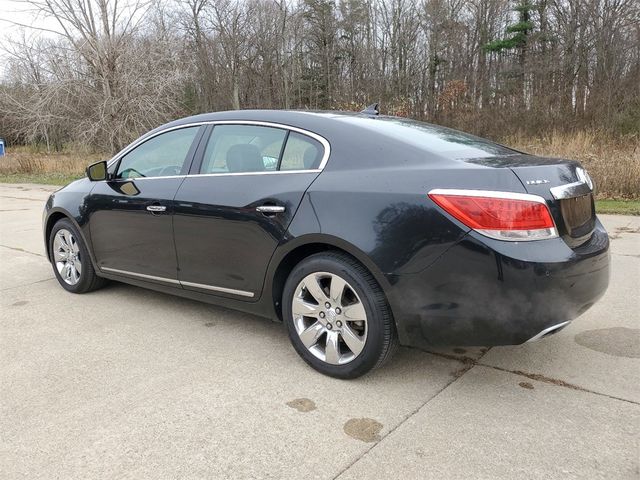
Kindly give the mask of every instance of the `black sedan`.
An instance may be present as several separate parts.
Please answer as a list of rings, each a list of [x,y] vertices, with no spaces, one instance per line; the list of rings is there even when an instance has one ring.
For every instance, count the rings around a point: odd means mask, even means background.
[[[171,122],[144,135],[109,161],[89,166],[86,179],[75,181],[52,195],[45,205],[44,230],[48,255],[60,285],[71,293],[85,293],[100,287],[107,278],[265,316],[285,323],[294,347],[303,359],[320,372],[340,378],[355,378],[382,364],[398,344],[423,348],[441,345],[514,345],[555,333],[592,306],[606,290],[609,277],[609,237],[594,212],[593,183],[578,162],[532,156],[458,131],[401,118],[382,116],[371,108],[362,113],[287,111],[234,111],[199,115]]]

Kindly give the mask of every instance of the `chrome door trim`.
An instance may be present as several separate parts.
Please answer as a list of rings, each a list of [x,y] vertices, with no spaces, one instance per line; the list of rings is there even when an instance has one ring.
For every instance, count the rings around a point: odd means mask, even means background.
[[[181,285],[188,287],[197,288],[233,294],[236,295],[248,297],[254,297],[254,293],[246,291],[228,288],[196,283],[192,282],[180,281]]]
[[[228,288],[190,282],[181,281],[164,277],[161,277],[122,270],[106,267],[100,267],[101,271],[123,275],[136,277],[144,279],[152,280],[183,286],[203,289],[242,296],[251,298],[256,295],[252,292]]]
[[[281,213],[285,211],[287,209],[283,206],[273,205],[264,205],[256,207],[256,211],[263,213]]]
[[[152,212],[165,212],[167,207],[166,206],[156,205],[150,205],[146,207],[146,210]]]
[[[185,176],[187,177],[206,177],[229,176],[240,176],[263,175],[275,175],[290,174],[313,173],[318,173],[322,171],[321,169],[311,169],[307,170],[292,170],[270,171],[248,172],[227,172],[219,173],[197,174],[191,174]]]
[[[178,280],[144,274],[128,271],[106,267],[100,267],[101,272],[102,271],[129,276],[139,277],[145,279],[159,281],[179,285],[180,283]]]
[[[248,172],[226,172],[220,173],[198,174],[176,175],[172,176],[152,177],[144,177],[124,178],[114,179],[110,181],[139,181],[177,178],[200,177],[211,177],[234,176],[270,175],[293,174],[321,173],[322,169],[310,169],[308,170],[296,170],[274,171]]]
[[[139,139],[128,146],[107,162],[107,169],[132,150],[143,143],[163,133],[179,129],[207,125],[227,125],[231,124],[263,126],[283,129],[296,132],[314,139],[323,144],[324,152],[320,164],[317,169],[291,170],[283,170],[263,172],[237,172],[205,174],[196,174],[173,176],[149,177],[140,177],[127,180],[155,179],[156,178],[181,178],[187,176],[218,176],[272,174],[305,173],[317,173],[322,171],[329,159],[331,147],[327,139],[316,133],[300,128],[285,124],[263,121],[241,120],[214,120],[210,121],[196,122],[166,128],[148,136]]]

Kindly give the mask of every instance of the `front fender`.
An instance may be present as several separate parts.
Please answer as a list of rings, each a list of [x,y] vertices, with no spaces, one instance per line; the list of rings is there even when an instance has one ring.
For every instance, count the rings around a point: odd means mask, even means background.
[[[60,219],[65,218],[71,221],[78,231],[87,248],[92,263],[95,269],[97,265],[94,257],[89,227],[88,217],[86,210],[87,198],[93,188],[94,184],[85,179],[81,179],[68,185],[62,189],[55,192],[49,197],[45,205],[43,216],[43,231],[47,258],[50,258],[49,243],[49,236],[54,224]]]

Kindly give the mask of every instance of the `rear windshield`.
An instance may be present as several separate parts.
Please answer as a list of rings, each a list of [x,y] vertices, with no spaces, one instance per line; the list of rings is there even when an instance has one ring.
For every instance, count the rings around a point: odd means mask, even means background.
[[[518,154],[516,151],[481,138],[466,133],[440,126],[394,117],[379,117],[374,119],[353,117],[343,117],[344,121],[360,125],[377,132],[381,135],[405,142],[438,155],[450,158],[482,158]]]

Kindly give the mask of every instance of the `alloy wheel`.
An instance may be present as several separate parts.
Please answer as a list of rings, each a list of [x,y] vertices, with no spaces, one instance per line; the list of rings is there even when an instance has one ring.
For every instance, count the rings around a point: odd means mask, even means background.
[[[81,254],[79,245],[72,232],[66,229],[61,229],[56,232],[53,243],[53,255],[57,271],[64,282],[70,285],[74,285],[78,283],[80,279],[82,270]]]
[[[305,347],[317,358],[332,365],[340,365],[348,363],[355,359],[364,349],[368,332],[366,311],[363,304],[355,291],[346,280],[335,274],[327,272],[316,272],[306,276],[296,288],[292,303],[293,322],[297,333]]]

